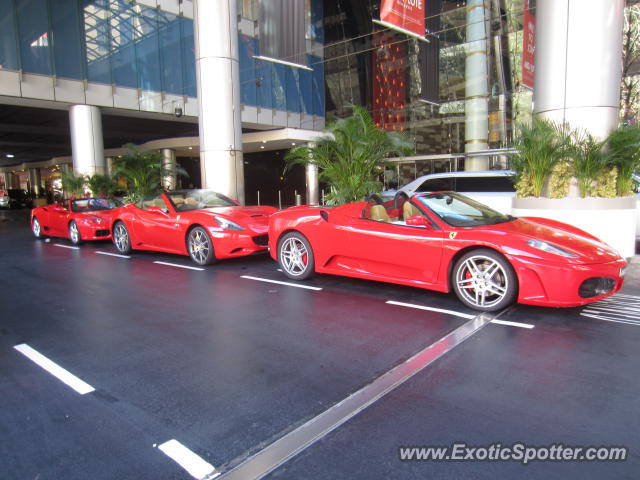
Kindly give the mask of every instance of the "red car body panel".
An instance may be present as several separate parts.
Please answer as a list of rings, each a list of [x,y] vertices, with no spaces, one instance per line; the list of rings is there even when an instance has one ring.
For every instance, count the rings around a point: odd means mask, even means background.
[[[72,211],[71,206],[72,199],[59,203],[33,208],[31,212],[31,225],[35,216],[37,217],[41,225],[43,235],[56,237],[60,237],[69,239],[69,225],[72,220],[76,222],[81,237],[83,241],[105,240],[111,239],[111,223],[112,213],[116,210],[101,210],[78,212]]]
[[[132,203],[118,209],[112,218],[112,226],[117,221],[123,221],[129,231],[132,249],[155,251],[183,255],[188,255],[186,244],[187,233],[195,224],[205,228],[209,234],[213,243],[216,259],[224,259],[249,255],[267,250],[268,217],[278,209],[266,206],[247,207],[237,206],[219,207],[177,212],[165,193],[161,195],[167,210],[145,210]],[[218,226],[213,216],[223,217],[243,226],[243,230],[225,230]]]
[[[559,307],[579,306],[602,299],[620,290],[623,284],[621,273],[627,264],[614,250],[591,235],[572,226],[551,220],[538,218],[521,218],[493,225],[470,227],[454,227],[444,222],[432,213],[428,217],[432,224],[431,228],[395,224],[363,218],[362,212],[369,204],[362,202],[331,208],[312,207],[287,209],[271,216],[269,234],[270,255],[276,261],[278,241],[288,231],[298,231],[308,239],[313,249],[316,273],[327,273],[412,286],[443,292],[451,291],[450,273],[458,257],[472,249],[487,247],[500,253],[511,263],[519,283],[517,302],[525,304]],[[615,287],[610,293],[585,299],[577,293],[583,281],[592,277],[609,277],[615,279]],[[531,247],[527,242],[530,238],[550,242],[574,254],[577,258],[563,257]],[[415,196],[411,201],[416,207]]]

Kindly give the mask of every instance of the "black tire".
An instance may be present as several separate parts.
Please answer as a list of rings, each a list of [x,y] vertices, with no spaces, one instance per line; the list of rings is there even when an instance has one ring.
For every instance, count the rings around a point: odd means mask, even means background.
[[[210,236],[206,230],[202,226],[197,226],[188,231],[186,244],[187,250],[192,261],[198,265],[203,266],[215,263],[216,260],[213,243]]]
[[[488,249],[477,249],[464,254],[455,264],[451,274],[451,283],[454,291],[460,300],[467,306],[475,310],[489,312],[501,310],[514,302],[517,296],[518,284],[516,275],[510,263],[498,252]]]
[[[127,255],[132,251],[130,235],[126,226],[122,221],[118,221],[113,225],[112,240],[114,245],[116,249],[120,254]]]
[[[69,238],[72,244],[76,246],[81,245],[82,241],[81,235],[76,222],[72,220],[69,224]]]
[[[31,227],[33,235],[34,233],[35,238],[40,239],[44,238],[44,236],[42,232],[42,227],[37,217],[33,217]]]
[[[309,242],[305,236],[298,232],[289,232],[280,238],[277,248],[277,256],[279,265],[283,272],[288,278],[296,280],[304,280],[309,278],[315,273],[315,264],[313,251]]]

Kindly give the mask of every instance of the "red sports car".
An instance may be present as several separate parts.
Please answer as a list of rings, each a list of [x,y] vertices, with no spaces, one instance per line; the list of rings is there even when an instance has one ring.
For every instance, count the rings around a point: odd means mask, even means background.
[[[292,279],[306,279],[315,272],[328,273],[414,286],[444,292],[454,291],[463,303],[476,310],[493,311],[501,309],[515,301],[525,304],[560,307],[578,306],[599,300],[621,290],[627,263],[616,251],[589,234],[569,225],[543,218],[516,218],[499,213],[465,196],[452,192],[437,192],[415,195],[411,199],[399,197],[392,206],[379,203],[353,203],[333,208],[295,207],[271,215],[269,240],[271,256],[278,261],[285,275]]]
[[[197,265],[206,265],[220,259],[244,256],[267,250],[268,246],[268,217],[277,210],[272,207],[262,206],[242,207],[236,202],[219,193],[209,190],[184,190],[163,193],[136,203],[128,204],[117,211],[113,217],[113,241],[119,253],[128,254],[133,249],[149,250],[190,256]]]
[[[32,231],[36,238],[40,238],[44,236],[51,236],[67,238],[75,245],[79,245],[82,241],[111,239],[111,217],[112,211],[121,205],[117,200],[99,197],[70,200],[55,204],[37,207],[31,210],[31,223]]]

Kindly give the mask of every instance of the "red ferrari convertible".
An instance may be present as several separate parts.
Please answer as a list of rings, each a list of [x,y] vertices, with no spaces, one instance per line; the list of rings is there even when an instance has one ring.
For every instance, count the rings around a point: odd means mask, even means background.
[[[243,207],[221,194],[210,190],[182,190],[162,193],[154,197],[124,206],[115,213],[113,219],[113,241],[119,253],[128,254],[133,249],[149,250],[190,256],[197,265],[207,265],[217,260],[248,255],[267,250],[268,246],[268,218],[277,209],[264,206]]]
[[[270,219],[269,240],[271,256],[278,261],[284,274],[292,279],[306,279],[315,272],[328,273],[414,286],[444,292],[454,291],[460,300],[469,307],[482,311],[497,311],[516,301],[525,304],[559,307],[579,306],[605,298],[621,289],[627,263],[616,251],[589,234],[569,225],[543,218],[516,218],[499,213],[465,196],[452,192],[418,194],[411,199],[399,197],[392,206],[373,202],[354,203],[332,208],[294,207],[272,215]]]
[[[32,231],[36,238],[40,238],[44,236],[51,236],[67,238],[75,245],[80,245],[81,241],[111,239],[111,219],[112,211],[121,205],[117,200],[106,198],[83,198],[35,208],[31,210],[31,223]]]

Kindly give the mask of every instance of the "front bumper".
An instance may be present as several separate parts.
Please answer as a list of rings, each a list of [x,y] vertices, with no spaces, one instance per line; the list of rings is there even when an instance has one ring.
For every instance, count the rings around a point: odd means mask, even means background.
[[[268,237],[266,237],[266,233],[256,232],[248,230],[236,231],[221,231],[210,229],[209,232],[212,238],[216,258],[220,259],[240,257],[254,254],[264,252],[268,250]]]
[[[527,260],[520,258],[514,263],[519,282],[518,303],[543,306],[560,307],[574,307],[589,304],[607,297],[617,292],[622,288],[624,280],[624,271],[627,265],[626,261],[622,259],[612,262],[597,264],[552,264]],[[585,298],[579,293],[585,294],[584,283],[594,278],[600,278],[611,279],[605,282],[608,291]]]
[[[88,224],[82,223],[78,224],[80,235],[83,241],[110,240],[111,238],[111,231],[107,222],[104,222],[100,224]]]

